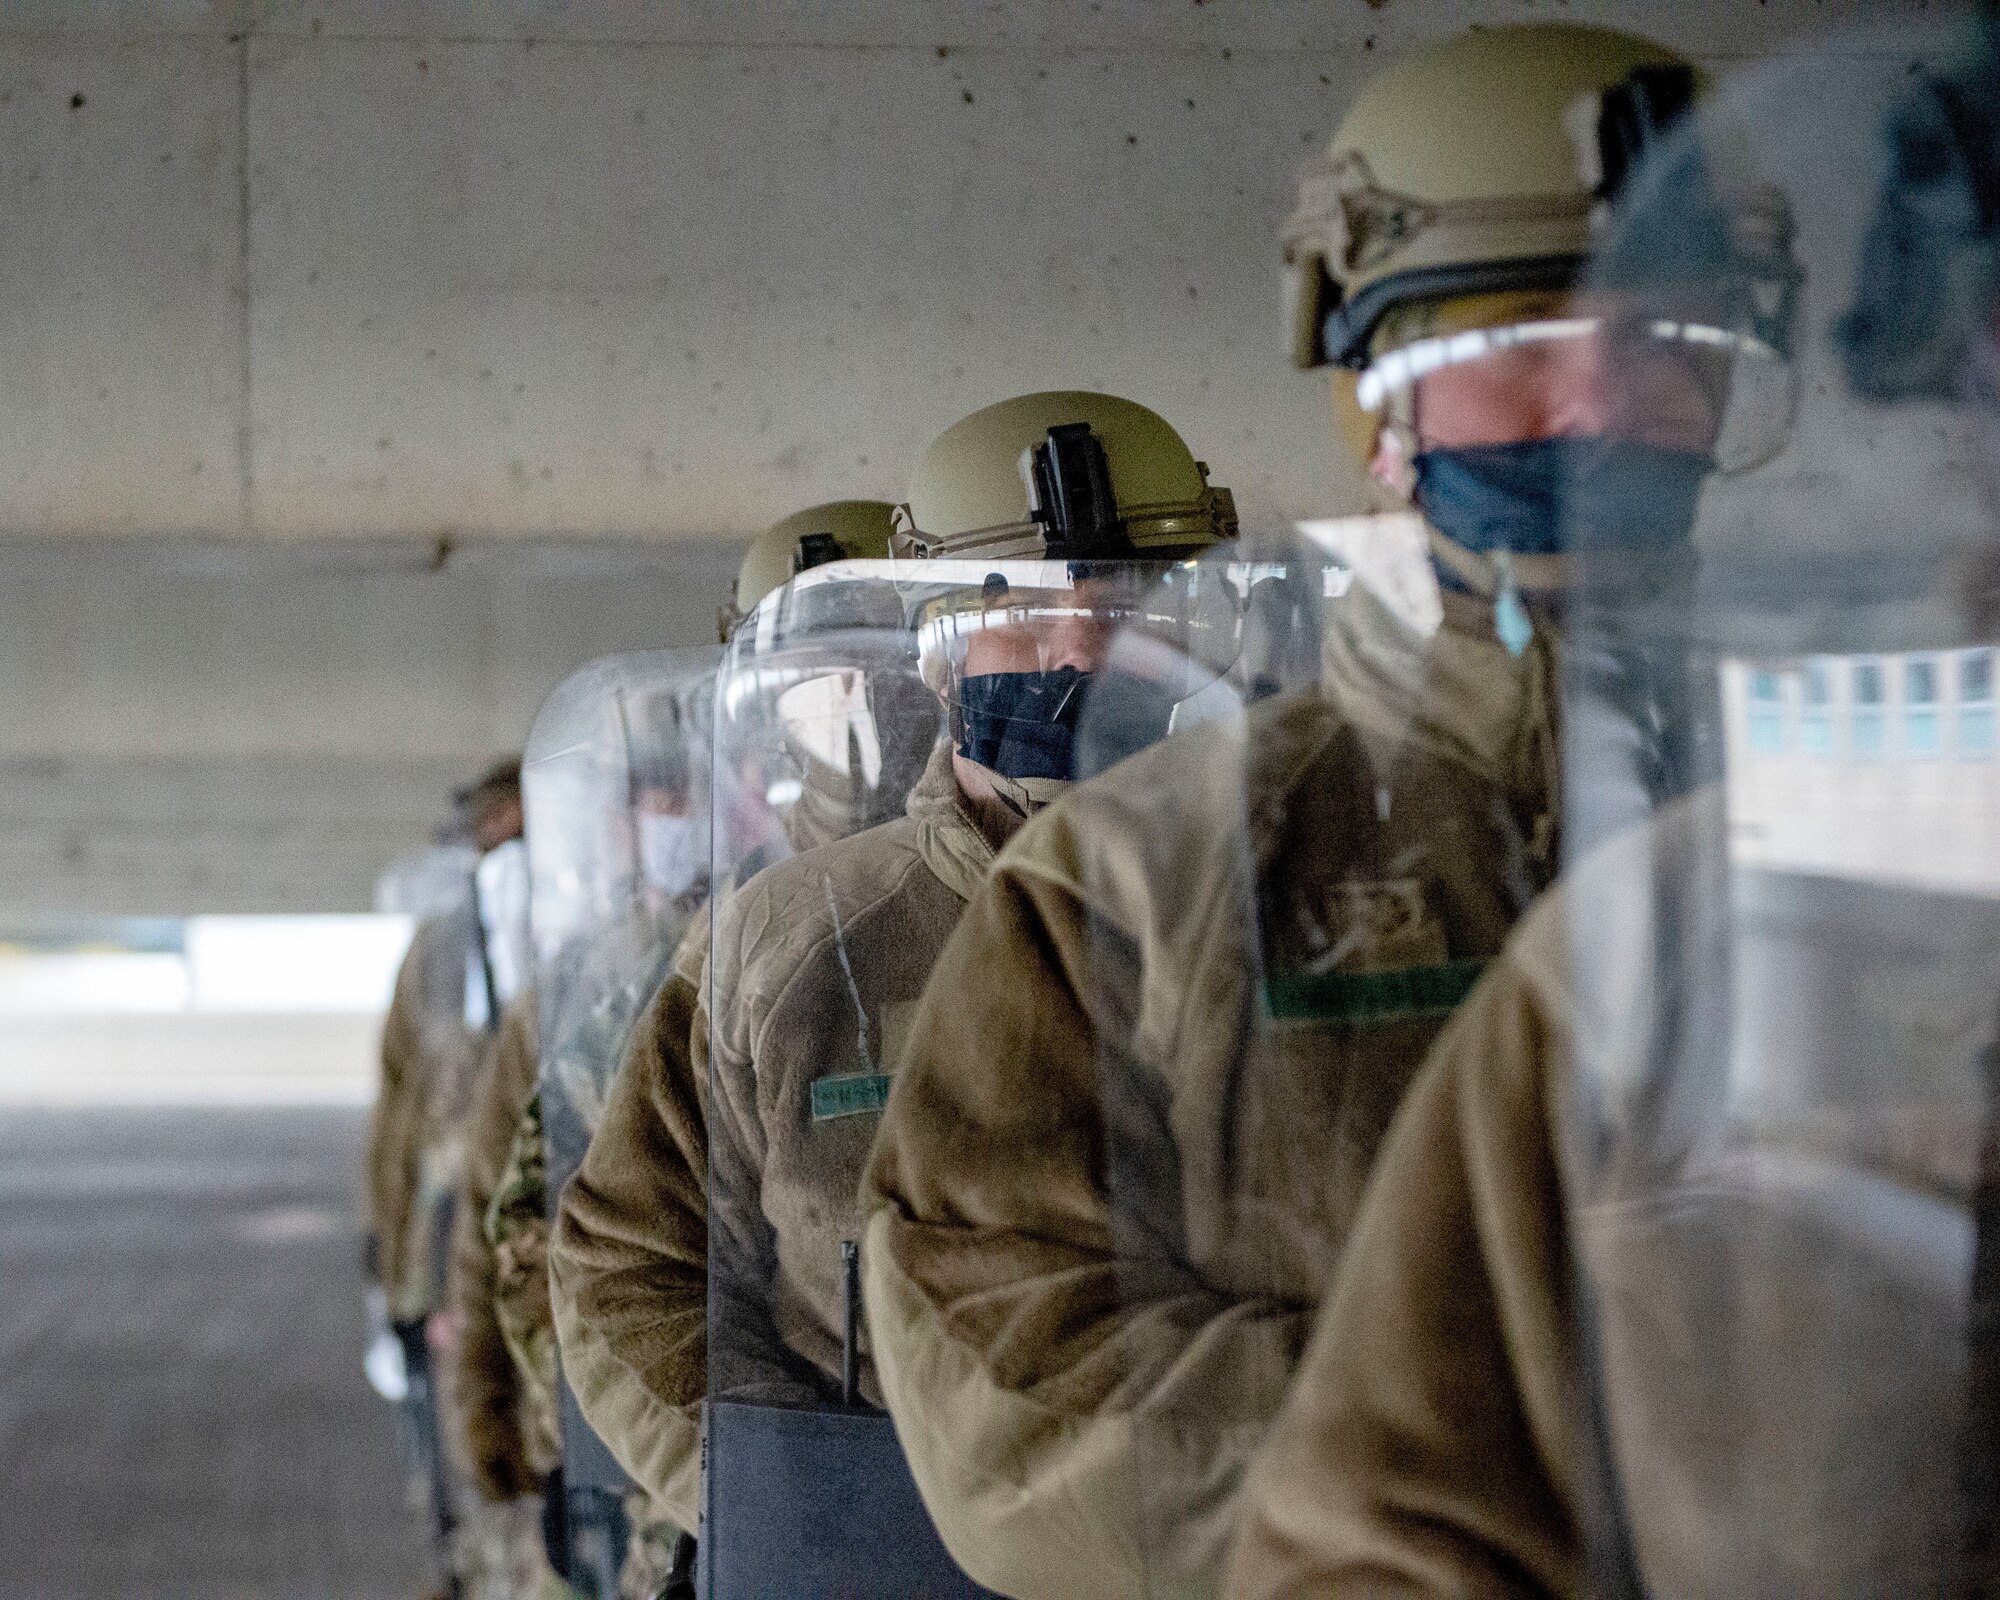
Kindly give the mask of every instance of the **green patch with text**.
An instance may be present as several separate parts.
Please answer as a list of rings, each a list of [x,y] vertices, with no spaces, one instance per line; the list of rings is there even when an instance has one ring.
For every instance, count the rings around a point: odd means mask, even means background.
[[[1403,1018],[1446,1014],[1456,1008],[1473,989],[1485,965],[1475,960],[1458,960],[1439,965],[1360,973],[1281,974],[1268,979],[1265,990],[1268,1013],[1276,1019],[1310,1021],[1349,1025],[1379,1024]]]
[[[886,1103],[891,1080],[887,1073],[865,1073],[834,1076],[815,1081],[812,1086],[812,1119],[817,1122],[880,1111]]]

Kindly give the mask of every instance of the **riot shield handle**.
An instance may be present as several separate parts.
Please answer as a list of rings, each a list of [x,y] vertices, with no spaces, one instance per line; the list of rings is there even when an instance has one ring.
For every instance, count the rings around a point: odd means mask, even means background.
[[[841,1240],[843,1327],[842,1358],[842,1403],[849,1408],[859,1405],[859,1351],[858,1347],[860,1308],[858,1246],[855,1240]]]

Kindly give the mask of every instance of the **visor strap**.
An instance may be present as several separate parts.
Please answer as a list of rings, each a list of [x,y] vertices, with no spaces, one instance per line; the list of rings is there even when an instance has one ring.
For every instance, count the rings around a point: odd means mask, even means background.
[[[1433,373],[1528,344],[1556,342],[1587,337],[1603,330],[1602,317],[1582,317],[1539,320],[1416,340],[1372,360],[1356,384],[1356,402],[1366,412],[1378,410],[1389,397]],[[1781,358],[1777,349],[1761,338],[1708,324],[1655,317],[1645,324],[1645,333],[1653,340],[1733,353],[1745,353],[1776,364]]]

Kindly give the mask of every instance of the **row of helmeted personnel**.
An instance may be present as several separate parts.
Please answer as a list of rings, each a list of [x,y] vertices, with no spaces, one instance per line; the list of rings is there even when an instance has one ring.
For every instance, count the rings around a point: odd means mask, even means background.
[[[1282,242],[1292,361],[1330,369],[1335,435],[1374,475],[1379,503],[1278,535],[1238,529],[1232,499],[1160,415],[1103,393],[1034,393],[974,411],[929,446],[901,502],[814,506],[752,543],[714,653],[658,652],[594,663],[543,708],[523,759],[524,882],[424,924],[385,1041],[385,1100],[416,1073],[421,1013],[498,1023],[445,1155],[404,1160],[400,1193],[457,1188],[447,1380],[472,1480],[536,1551],[514,1579],[603,1594],[1009,1596],[1988,1592],[2000,1491],[2000,1084],[1988,1068],[2000,998],[2000,782],[1975,740],[1813,752],[1746,743],[1742,683],[1825,684],[1806,664],[1923,658],[1978,693],[2000,556],[2000,54],[1985,16],[1926,39],[1842,39],[1716,83],[1643,38],[1570,24],[1492,28],[1412,51],[1368,81],[1304,182]],[[381,1206],[377,1223],[394,1319],[421,1321],[422,1207]],[[516,996],[454,952],[476,948],[521,947]],[[486,907],[521,901],[528,933],[489,927]]]

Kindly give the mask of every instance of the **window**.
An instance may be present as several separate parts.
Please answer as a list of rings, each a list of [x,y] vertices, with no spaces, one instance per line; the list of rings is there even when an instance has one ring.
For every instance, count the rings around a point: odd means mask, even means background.
[[[1800,746],[1802,753],[1809,757],[1827,759],[1833,754],[1832,695],[1832,673],[1826,661],[1814,661],[1807,664],[1802,677],[1802,696],[1803,708],[1800,721]]]
[[[1875,661],[1860,661],[1853,666],[1853,708],[1851,729],[1853,753],[1860,759],[1878,759],[1884,751],[1885,725],[1883,703],[1885,699],[1885,675],[1882,663]]]
[[[1782,696],[1780,680],[1775,672],[1764,669],[1752,669],[1749,683],[1749,741],[1752,752],[1763,755],[1781,754],[1783,747]]]
[[[1995,750],[1995,729],[1993,651],[1983,649],[1965,653],[1958,660],[1958,690],[1957,737],[1959,754],[1965,758],[1989,758]]]
[[[1905,662],[1903,671],[1904,741],[1906,751],[1912,756],[1927,757],[1938,755],[1941,747],[1941,723],[1938,662],[1930,658],[1916,658]]]

